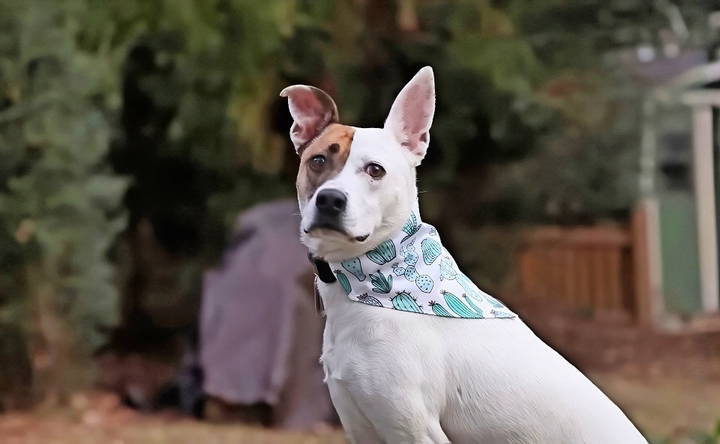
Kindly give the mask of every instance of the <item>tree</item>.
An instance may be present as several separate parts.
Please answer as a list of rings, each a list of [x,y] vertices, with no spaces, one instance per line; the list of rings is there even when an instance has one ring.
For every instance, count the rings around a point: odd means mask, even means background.
[[[106,157],[113,128],[112,114],[118,105],[119,68],[126,48],[112,31],[95,26],[103,13],[90,2],[75,0],[60,4],[9,0],[3,3],[0,18],[4,31],[0,45],[0,156],[3,160],[0,170],[0,254],[4,274],[0,291],[9,321],[20,321],[32,334],[39,391],[50,399],[60,399],[84,379],[91,350],[101,341],[97,327],[112,324],[116,319],[116,289],[113,283],[113,270],[107,256],[109,247],[125,224],[120,204],[127,182],[107,168]]]

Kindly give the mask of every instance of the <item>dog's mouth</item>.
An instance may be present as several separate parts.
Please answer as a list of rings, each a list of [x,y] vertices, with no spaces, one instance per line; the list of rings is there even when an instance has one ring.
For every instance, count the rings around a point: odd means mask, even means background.
[[[358,236],[354,236],[348,232],[342,227],[337,224],[326,221],[316,221],[307,228],[303,229],[306,234],[310,234],[315,231],[319,230],[328,231],[340,234],[346,237],[352,241],[359,242],[363,242],[369,238],[370,234],[366,234]]]

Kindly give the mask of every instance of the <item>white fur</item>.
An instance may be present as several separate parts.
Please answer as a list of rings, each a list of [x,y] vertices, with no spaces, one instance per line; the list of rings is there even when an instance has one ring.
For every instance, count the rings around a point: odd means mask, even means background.
[[[318,284],[327,315],[322,358],[332,399],[351,441],[358,444],[443,443],[470,443],[629,444],[646,442],[625,415],[597,388],[574,367],[544,343],[519,319],[449,319],[374,307],[348,300],[338,284]],[[431,70],[425,67],[401,92],[383,129],[356,129],[348,160],[341,172],[320,187],[340,189],[349,199],[343,223],[350,236],[319,230],[303,233],[302,240],[314,255],[333,261],[354,257],[364,253],[400,230],[416,200],[415,167],[425,155],[434,102]],[[303,227],[307,227],[314,218],[315,196],[300,202]],[[388,173],[380,180],[371,179],[363,170],[369,161],[381,164]],[[366,241],[356,242],[352,237],[369,233]]]
[[[416,167],[425,155],[429,144],[429,133],[434,114],[435,102],[434,73],[430,67],[423,67],[400,92],[392,106],[384,126],[397,140],[404,147],[413,155],[413,163]]]
[[[520,320],[500,320],[450,319],[378,308],[350,301],[336,284],[318,283],[327,314],[322,359],[332,399],[351,441],[358,444],[385,443],[470,443],[629,444],[646,442],[625,415],[598,389],[574,367],[544,343]]]
[[[373,248],[399,230],[407,219],[417,194],[414,169],[408,166],[410,156],[397,148],[397,143],[387,130],[370,128],[356,128],[353,142],[350,154],[343,169],[338,175],[324,183],[307,202],[300,202],[303,228],[309,227],[315,216],[315,198],[322,189],[338,189],[348,196],[347,208],[343,220],[344,226],[351,237],[370,234],[364,242],[350,242],[347,236],[325,231],[305,233],[305,229],[301,230],[301,239],[316,256],[332,261],[358,256]],[[384,167],[388,174],[382,179],[376,181],[363,172],[363,166],[373,161]]]

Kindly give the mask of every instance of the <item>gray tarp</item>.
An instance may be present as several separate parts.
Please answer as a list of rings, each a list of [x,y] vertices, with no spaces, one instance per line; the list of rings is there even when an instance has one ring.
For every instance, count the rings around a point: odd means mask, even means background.
[[[299,221],[297,202],[285,200],[254,207],[240,216],[234,243],[227,251],[221,265],[205,273],[200,323],[201,333],[201,362],[204,372],[204,391],[229,403],[247,405],[263,402],[273,405],[278,425],[295,428],[309,427],[330,417],[332,410],[318,360],[320,352],[322,320],[315,312],[311,289],[312,277],[306,250],[298,241]]]

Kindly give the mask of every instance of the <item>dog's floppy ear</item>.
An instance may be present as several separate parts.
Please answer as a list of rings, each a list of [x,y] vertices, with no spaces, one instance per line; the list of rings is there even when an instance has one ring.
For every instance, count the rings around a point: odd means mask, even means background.
[[[429,145],[429,132],[433,119],[435,104],[435,96],[434,75],[431,67],[427,66],[421,69],[400,92],[394,102],[385,123],[384,127],[390,130],[400,143],[416,156],[418,165],[423,158]]]
[[[316,137],[330,124],[338,121],[339,117],[336,105],[332,98],[322,90],[311,86],[303,85],[292,85],[282,90],[279,96],[288,98],[289,110],[294,122],[290,130],[290,137],[299,155],[303,146]]]

